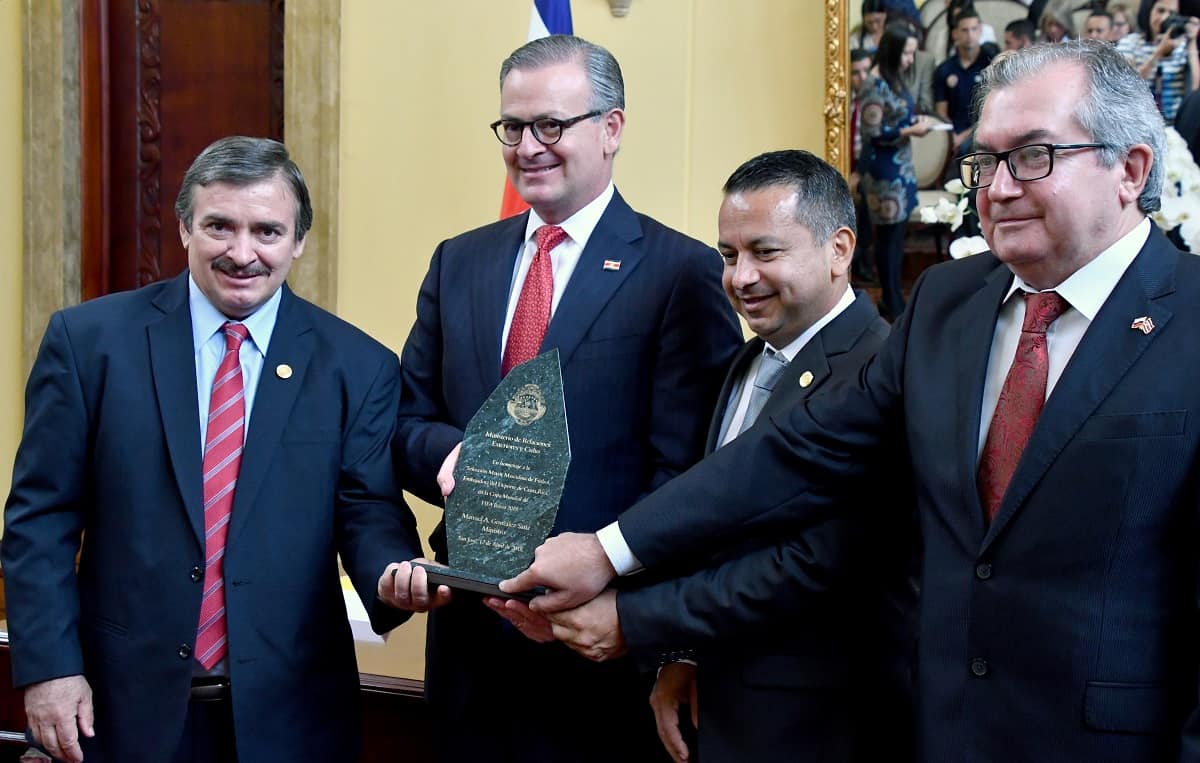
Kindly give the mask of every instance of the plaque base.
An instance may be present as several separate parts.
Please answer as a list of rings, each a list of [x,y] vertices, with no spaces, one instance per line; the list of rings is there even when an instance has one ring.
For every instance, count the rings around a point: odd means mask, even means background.
[[[471,591],[485,595],[508,599],[516,599],[527,603],[535,597],[545,593],[546,589],[540,586],[530,590],[516,593],[505,593],[498,586],[501,578],[417,562],[413,565],[423,567],[427,573],[427,578],[430,586],[445,585],[453,589]]]

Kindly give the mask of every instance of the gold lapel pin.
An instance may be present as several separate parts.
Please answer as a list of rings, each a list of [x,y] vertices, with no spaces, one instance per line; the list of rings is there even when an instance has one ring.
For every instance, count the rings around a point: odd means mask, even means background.
[[[276,366],[275,373],[280,379],[287,380],[293,375],[293,371],[290,365],[286,364],[280,364]]]
[[[805,370],[799,378],[799,384],[802,388],[806,388],[811,385],[814,379],[814,376],[811,371]]]
[[[1155,325],[1152,319],[1147,316],[1142,316],[1133,320],[1130,329],[1140,330],[1144,334],[1149,334],[1154,330]]]

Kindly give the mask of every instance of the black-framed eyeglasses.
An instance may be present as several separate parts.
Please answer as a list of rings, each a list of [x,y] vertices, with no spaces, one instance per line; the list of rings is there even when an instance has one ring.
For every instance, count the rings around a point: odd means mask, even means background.
[[[520,145],[526,127],[530,128],[535,139],[544,145],[553,145],[561,139],[564,130],[584,120],[602,115],[607,110],[596,110],[564,120],[546,117],[531,121],[500,119],[490,125],[500,142],[508,146]]]
[[[1038,143],[1020,146],[1003,152],[976,152],[962,157],[959,161],[960,179],[967,189],[982,189],[992,184],[1001,161],[1005,162],[1012,177],[1019,181],[1033,181],[1042,179],[1052,174],[1055,154],[1059,151],[1094,148],[1113,148],[1107,143],[1084,143],[1062,144]]]

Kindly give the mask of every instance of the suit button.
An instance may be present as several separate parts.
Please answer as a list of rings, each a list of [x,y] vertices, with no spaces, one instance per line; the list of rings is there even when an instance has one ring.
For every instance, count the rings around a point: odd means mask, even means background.
[[[975,571],[976,577],[980,580],[988,580],[992,575],[992,566],[987,563],[981,563],[976,566]]]
[[[202,581],[204,574],[202,567],[198,564],[191,567],[190,576],[191,581],[197,583]]]
[[[976,677],[981,678],[987,676],[989,672],[989,666],[987,660],[982,658],[974,658],[970,664],[970,672]]]
[[[192,652],[192,648],[187,644],[183,644],[178,647],[177,652],[178,657],[183,660],[187,659],[191,656]]]

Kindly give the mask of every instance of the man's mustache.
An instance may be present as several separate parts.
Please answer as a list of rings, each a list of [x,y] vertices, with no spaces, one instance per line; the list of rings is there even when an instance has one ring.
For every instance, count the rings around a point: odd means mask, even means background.
[[[257,262],[252,263],[244,267],[240,267],[234,263],[231,259],[225,256],[221,256],[214,260],[211,265],[212,269],[220,271],[228,275],[236,277],[269,276],[271,271],[261,263]]]

